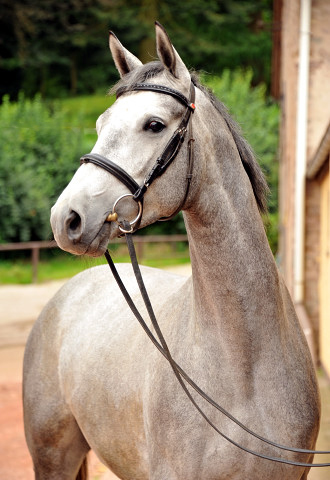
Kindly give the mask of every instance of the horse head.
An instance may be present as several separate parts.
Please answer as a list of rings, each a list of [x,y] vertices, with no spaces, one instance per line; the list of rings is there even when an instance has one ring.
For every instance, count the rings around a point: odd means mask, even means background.
[[[90,155],[84,156],[80,167],[53,207],[51,215],[51,223],[56,241],[61,248],[72,253],[96,256],[103,254],[110,239],[119,235],[123,229],[121,222],[123,218],[133,225],[143,227],[156,221],[162,217],[169,217],[181,207],[185,198],[186,186],[188,141],[180,151],[184,136],[175,139],[174,152],[177,157],[176,162],[165,160],[171,167],[162,170],[163,175],[157,175],[157,181],[149,185],[145,179],[154,170],[161,153],[172,147],[173,136],[177,135],[178,126],[191,106],[184,104],[191,95],[191,77],[185,65],[172,45],[166,32],[160,24],[156,23],[156,39],[159,61],[144,65],[120,43],[114,34],[110,33],[109,46],[121,79],[116,88],[117,92],[117,101],[99,117],[96,124],[98,139]],[[126,184],[119,179],[125,176],[134,184],[148,190],[143,201],[143,214],[142,210],[142,198],[138,202],[133,198],[134,188],[128,189]],[[124,172],[123,174],[111,175],[109,171],[95,162],[95,158],[104,159],[103,163],[111,164],[116,171]],[[158,95],[157,86],[161,86],[162,92],[169,95]],[[140,90],[135,86],[143,84]],[[183,135],[187,130],[184,125]]]

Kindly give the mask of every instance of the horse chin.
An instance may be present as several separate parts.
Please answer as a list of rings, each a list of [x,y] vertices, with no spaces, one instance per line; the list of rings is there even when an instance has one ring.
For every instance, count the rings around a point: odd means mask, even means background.
[[[60,236],[54,235],[56,241],[58,245],[61,249],[70,253],[78,256],[82,255],[86,255],[92,257],[98,257],[104,254],[107,248],[111,236],[116,236],[115,232],[110,234],[111,227],[108,223],[104,223],[92,241],[88,240],[83,237],[77,242],[69,241],[65,236],[64,240]]]
[[[100,230],[92,241],[88,246],[84,254],[88,256],[94,257],[98,257],[104,254],[107,248],[109,241],[111,237],[115,236],[115,229],[111,229],[110,223],[104,223]]]

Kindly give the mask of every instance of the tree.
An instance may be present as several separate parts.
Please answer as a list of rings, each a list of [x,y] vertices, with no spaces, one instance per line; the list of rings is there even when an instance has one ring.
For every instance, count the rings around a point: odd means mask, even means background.
[[[271,0],[187,0],[183,5],[174,0],[69,0],[62,2],[55,0],[18,0],[14,1],[0,0],[0,25],[2,33],[0,63],[5,75],[1,77],[0,94],[9,93],[15,97],[20,89],[30,96],[39,91],[45,96],[58,96],[70,92],[71,94],[94,91],[116,80],[115,68],[109,59],[107,44],[107,33],[109,28],[115,32],[125,46],[144,61],[148,61],[155,56],[154,31],[153,23],[156,19],[163,23],[186,64],[218,75],[226,68],[253,67],[253,84],[264,82],[269,85],[271,45]]]

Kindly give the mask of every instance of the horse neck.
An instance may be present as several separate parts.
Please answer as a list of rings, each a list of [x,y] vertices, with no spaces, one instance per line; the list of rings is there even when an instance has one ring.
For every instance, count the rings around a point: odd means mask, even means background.
[[[189,241],[193,276],[193,296],[195,320],[204,327],[212,329],[222,342],[232,346],[238,356],[251,355],[251,349],[262,333],[267,331],[282,314],[281,290],[276,266],[268,244],[263,225],[250,183],[230,133],[224,129],[221,134],[221,139],[214,142],[213,152],[199,150],[197,164],[201,162],[204,166],[204,172],[199,172],[203,180],[191,205],[184,214]]]
[[[262,303],[269,302],[269,299],[279,294],[279,283],[277,270],[265,236],[261,220],[257,217],[251,219],[242,206],[242,212],[239,217],[229,210],[225,212],[229,205],[219,204],[218,208],[222,210],[220,215],[208,202],[210,214],[205,213],[202,217],[188,214],[185,216],[189,240],[193,279],[195,305],[206,323],[213,322],[222,317],[225,310],[239,313],[237,320],[244,318],[259,311]],[[228,221],[225,225],[218,217],[226,215]]]

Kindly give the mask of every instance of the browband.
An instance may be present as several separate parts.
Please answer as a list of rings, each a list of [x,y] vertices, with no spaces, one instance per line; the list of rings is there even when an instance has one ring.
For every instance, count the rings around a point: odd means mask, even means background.
[[[163,93],[171,96],[175,98],[192,111],[196,110],[195,109],[195,105],[191,102],[180,92],[174,89],[164,86],[155,84],[143,83],[136,83],[129,87],[127,86],[123,86],[118,89],[116,93],[116,98],[119,98],[123,94],[127,92],[134,91],[153,91],[159,93]]]

